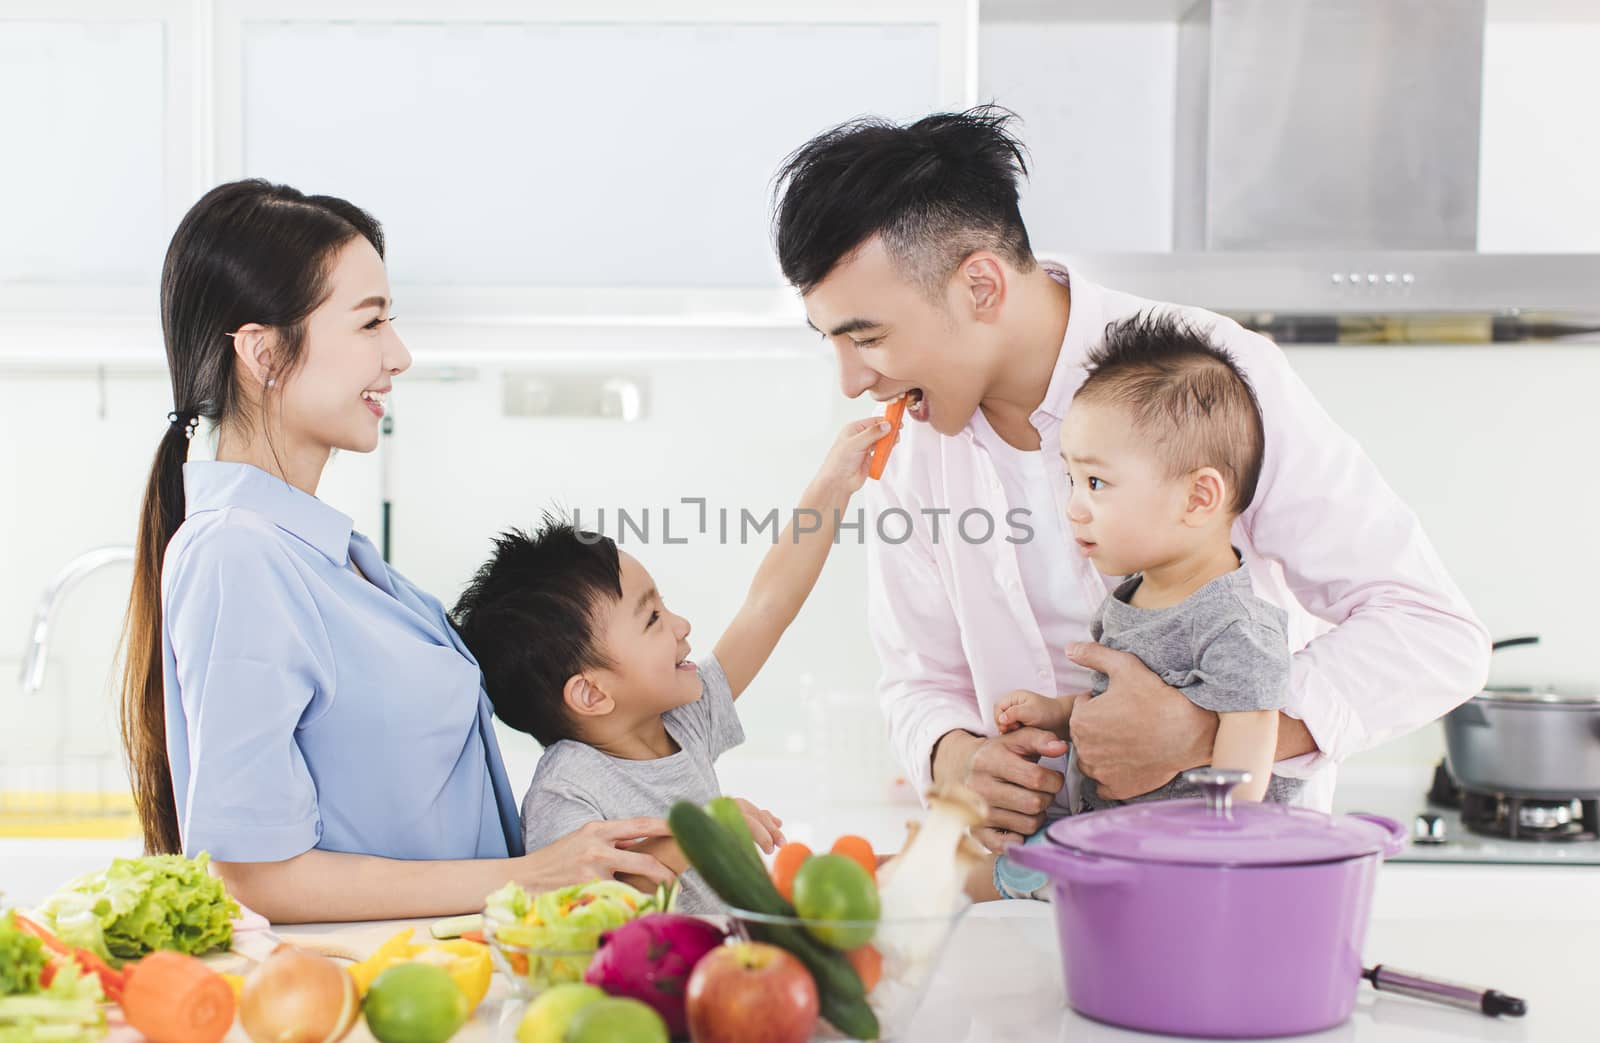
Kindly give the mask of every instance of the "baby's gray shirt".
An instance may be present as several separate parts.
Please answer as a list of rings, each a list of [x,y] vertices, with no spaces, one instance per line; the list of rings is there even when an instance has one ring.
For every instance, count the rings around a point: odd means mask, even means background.
[[[1151,610],[1130,604],[1143,576],[1131,576],[1103,601],[1090,624],[1091,638],[1106,647],[1136,655],[1151,671],[1203,709],[1221,712],[1282,710],[1289,692],[1290,661],[1285,612],[1254,594],[1247,569],[1243,565],[1208,583],[1177,605]],[[1081,775],[1074,756],[1068,763],[1078,797],[1073,811],[1084,812],[1131,802],[1099,797],[1095,781]],[[1300,789],[1304,781],[1273,775],[1265,800],[1288,803]],[[1152,792],[1131,799],[1141,801],[1199,795],[1179,776]],[[1097,697],[1108,688],[1109,678],[1096,672],[1090,694]]]
[[[714,654],[697,663],[703,688],[699,699],[662,714],[665,729],[680,747],[680,752],[654,760],[631,760],[613,757],[577,740],[562,740],[548,747],[542,755],[521,807],[526,850],[531,852],[568,834],[588,822],[645,816],[664,817],[674,802],[685,799],[701,806],[721,793],[713,764],[716,758],[745,739],[728,680]],[[677,909],[690,914],[721,913],[722,904],[696,872],[685,872]]]

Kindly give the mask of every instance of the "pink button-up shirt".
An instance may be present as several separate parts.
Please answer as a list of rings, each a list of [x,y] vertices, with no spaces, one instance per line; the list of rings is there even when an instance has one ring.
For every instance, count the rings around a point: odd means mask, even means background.
[[[1261,402],[1266,438],[1263,470],[1252,506],[1234,522],[1233,541],[1243,554],[1258,594],[1286,609],[1294,657],[1287,713],[1304,721],[1319,751],[1279,763],[1275,772],[1308,780],[1300,800],[1325,809],[1331,804],[1334,762],[1431,722],[1479,690],[1487,674],[1490,638],[1441,564],[1415,515],[1387,485],[1361,447],[1326,414],[1274,343],[1213,312],[1140,299],[1073,277],[1069,323],[1046,396],[1031,418],[1049,458],[1055,461],[1060,425],[1085,374],[1086,355],[1110,323],[1153,308],[1176,311],[1231,352]],[[987,452],[969,425],[950,438],[923,424],[907,424],[882,480],[867,483],[869,514],[899,509],[917,520],[906,540],[904,521],[884,522],[868,544],[869,624],[882,667],[878,690],[892,742],[920,793],[931,784],[931,751],[938,738],[954,728],[992,736],[994,700],[1017,688],[1053,694],[1087,689],[1090,675],[1079,667],[1060,677],[1026,596],[1006,518],[1010,508]],[[1064,553],[1059,559],[1087,607],[1097,605],[1114,584],[1081,555]],[[995,522],[995,536],[971,541],[955,532],[954,521],[969,508],[984,509]],[[1064,515],[1067,496],[1065,470],[1058,463],[1048,469],[1054,497]],[[1067,283],[1064,267],[1044,262],[1052,277]],[[944,509],[936,531],[922,512]],[[981,537],[983,524],[967,527]]]

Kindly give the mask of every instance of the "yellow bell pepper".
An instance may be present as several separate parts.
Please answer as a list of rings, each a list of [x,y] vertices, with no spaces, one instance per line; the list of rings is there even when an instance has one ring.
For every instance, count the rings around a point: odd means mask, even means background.
[[[472,942],[455,940],[428,944],[414,944],[412,940],[413,930],[408,927],[388,939],[368,959],[349,968],[363,998],[377,976],[390,966],[405,962],[423,962],[436,964],[446,970],[467,1001],[469,1010],[475,1009],[487,993],[492,979],[493,969],[487,946]]]

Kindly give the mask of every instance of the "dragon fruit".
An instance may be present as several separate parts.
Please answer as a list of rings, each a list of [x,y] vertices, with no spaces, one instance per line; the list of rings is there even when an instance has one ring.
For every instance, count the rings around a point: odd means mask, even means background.
[[[692,916],[672,913],[648,914],[600,936],[599,950],[589,965],[583,980],[604,990],[608,995],[638,999],[659,1012],[673,1037],[687,1036],[686,983],[697,961],[724,943],[727,934],[714,924]]]

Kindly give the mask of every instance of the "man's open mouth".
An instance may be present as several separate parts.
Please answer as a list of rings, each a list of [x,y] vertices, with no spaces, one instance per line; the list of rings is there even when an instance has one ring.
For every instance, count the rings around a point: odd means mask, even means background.
[[[927,400],[922,389],[914,387],[906,391],[907,407],[907,413],[912,419],[926,423],[929,417],[929,409]]]

